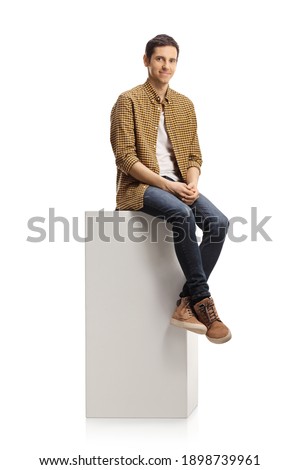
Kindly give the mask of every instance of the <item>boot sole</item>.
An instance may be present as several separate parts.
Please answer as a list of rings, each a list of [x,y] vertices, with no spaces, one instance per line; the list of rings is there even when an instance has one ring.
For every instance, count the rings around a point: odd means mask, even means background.
[[[206,325],[200,325],[196,327],[191,327],[191,324],[187,322],[183,322],[175,319],[171,319],[170,323],[175,326],[186,329],[192,332],[194,332],[200,334],[206,334],[207,330],[208,329],[204,326]]]
[[[221,338],[211,338],[207,336],[206,336],[209,341],[216,344],[222,344],[228,342],[232,337],[230,330],[229,332],[225,337]]]

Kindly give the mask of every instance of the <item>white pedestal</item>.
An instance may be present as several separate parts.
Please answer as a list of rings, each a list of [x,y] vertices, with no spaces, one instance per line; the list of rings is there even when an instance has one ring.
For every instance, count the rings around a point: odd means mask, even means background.
[[[175,327],[169,324],[180,291],[184,282],[184,278],[177,260],[171,238],[171,232],[164,222],[139,212],[122,211],[118,212],[100,212],[86,212],[86,236],[93,240],[86,242],[86,417],[121,417],[134,418],[141,417],[174,418],[187,417],[198,404],[198,352],[197,335]]]

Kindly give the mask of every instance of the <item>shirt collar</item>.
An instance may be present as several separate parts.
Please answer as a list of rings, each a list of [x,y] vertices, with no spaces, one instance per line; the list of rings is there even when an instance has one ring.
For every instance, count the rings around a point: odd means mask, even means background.
[[[151,84],[148,78],[147,80],[143,86],[152,103],[155,102],[156,102],[160,103],[160,99],[157,93]],[[170,104],[171,100],[170,101],[172,91],[168,85],[168,87],[167,92],[165,96],[164,101],[168,104]]]

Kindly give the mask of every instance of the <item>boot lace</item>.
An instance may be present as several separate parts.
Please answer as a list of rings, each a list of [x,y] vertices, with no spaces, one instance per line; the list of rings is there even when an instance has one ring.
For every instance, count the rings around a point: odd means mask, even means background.
[[[188,318],[194,317],[195,316],[192,310],[190,303],[190,300],[187,296],[186,298],[182,298],[178,300],[177,305],[178,306],[179,306],[181,302],[182,302],[186,312]]]
[[[194,317],[194,314],[191,308],[190,302],[188,299],[186,302],[186,309],[188,316],[188,318]]]
[[[215,321],[220,321],[214,302],[212,299],[208,299],[210,300],[205,304],[200,304],[199,308],[201,317],[204,316],[205,320],[210,324]]]

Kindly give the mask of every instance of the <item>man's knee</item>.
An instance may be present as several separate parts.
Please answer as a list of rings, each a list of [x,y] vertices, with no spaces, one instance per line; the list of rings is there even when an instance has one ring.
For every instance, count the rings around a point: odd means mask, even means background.
[[[221,213],[219,214],[205,219],[205,229],[204,231],[209,234],[211,238],[211,242],[215,242],[216,243],[224,241],[225,238],[228,231],[229,225],[229,221],[227,217],[223,214]]]
[[[229,220],[223,213],[220,217],[219,223],[219,227],[222,227],[226,232],[227,233],[229,226]]]
[[[174,211],[170,217],[170,218],[173,222],[182,223],[190,223],[195,224],[195,219],[194,214],[192,210],[188,205],[184,204],[182,204]]]
[[[194,214],[190,207],[186,205],[182,204],[182,206],[173,216],[171,221],[173,229],[174,239],[174,243],[182,242],[185,238],[194,239],[196,230],[196,226]]]

